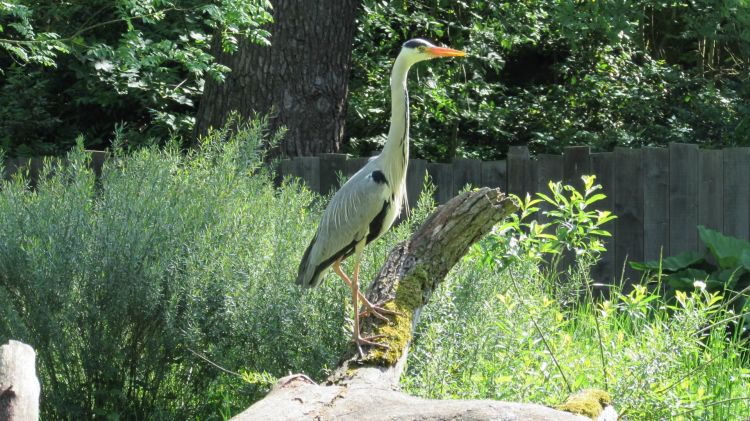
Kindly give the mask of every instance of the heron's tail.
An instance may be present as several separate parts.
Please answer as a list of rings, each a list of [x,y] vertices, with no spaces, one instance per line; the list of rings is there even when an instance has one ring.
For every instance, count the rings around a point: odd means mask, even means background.
[[[306,287],[313,287],[319,284],[321,272],[316,270],[313,264],[311,268],[310,255],[317,238],[317,233],[307,248],[298,267],[298,274],[296,280],[296,284]]]

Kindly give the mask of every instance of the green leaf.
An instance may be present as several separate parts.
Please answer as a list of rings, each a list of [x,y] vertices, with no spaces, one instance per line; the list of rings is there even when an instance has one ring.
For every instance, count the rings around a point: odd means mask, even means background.
[[[586,205],[602,200],[606,198],[606,195],[600,193],[592,196],[588,198],[585,202]]]
[[[746,270],[750,271],[750,250],[743,250],[741,254],[740,255],[739,262]]]
[[[665,272],[675,272],[680,271],[694,265],[705,261],[705,254],[692,251],[688,251],[680,254],[662,259],[661,263],[657,260],[639,263],[640,262],[630,262],[631,267],[634,269],[644,271],[649,270],[654,271],[658,271],[660,267]]]
[[[671,286],[679,290],[693,290],[695,281],[711,281],[711,275],[705,271],[698,269],[689,268],[672,274],[666,277],[667,283]]]
[[[733,237],[727,236],[717,231],[709,229],[703,226],[698,227],[700,237],[712,254],[717,260],[720,266],[725,269],[733,268],[740,264],[740,258],[743,253],[750,252],[750,242]]]

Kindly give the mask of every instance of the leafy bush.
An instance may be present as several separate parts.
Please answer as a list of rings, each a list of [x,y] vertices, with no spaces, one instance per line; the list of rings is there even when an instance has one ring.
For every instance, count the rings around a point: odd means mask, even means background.
[[[43,386],[42,407],[45,418],[210,419],[238,412],[266,392],[267,382],[258,381],[300,370],[320,379],[335,363],[350,338],[344,323],[349,294],[343,284],[332,279],[305,293],[294,284],[297,263],[315,228],[321,209],[315,195],[295,181],[287,181],[275,189],[272,176],[263,166],[259,145],[270,140],[261,121],[235,126],[232,139],[226,139],[226,131],[215,132],[202,141],[200,150],[183,154],[176,148],[147,148],[128,154],[119,146],[105,165],[99,181],[90,170],[81,144],[68,155],[69,166],[48,169],[35,191],[22,176],[0,184],[0,343],[12,338],[30,343],[38,352],[39,371]],[[363,279],[375,271],[385,249],[404,233],[404,227],[369,249],[363,267]],[[250,383],[218,369],[203,358],[255,381]]]
[[[746,390],[750,387],[750,374],[745,345],[724,335],[723,330],[735,318],[720,295],[695,286],[690,292],[679,292],[674,303],[639,284],[626,294],[619,285],[612,286],[610,299],[603,300],[587,294],[572,304],[559,294],[560,277],[550,271],[551,251],[575,244],[568,234],[581,231],[569,229],[570,203],[584,203],[597,195],[581,200],[572,187],[557,188],[553,183],[553,191],[566,192],[547,213],[550,230],[529,221],[538,215],[531,198],[527,199],[520,215],[483,241],[450,275],[433,296],[423,313],[407,364],[407,372],[402,384],[408,392],[428,398],[492,399],[540,403],[552,406],[559,404],[573,391],[588,388],[602,388],[608,390],[620,415],[629,419],[695,419],[740,420],[750,411]],[[594,247],[598,233],[578,247],[580,263],[567,273],[580,290],[591,285],[588,269],[598,252]],[[604,231],[593,220],[578,225],[581,230]]]
[[[519,213],[513,215],[482,243],[482,253],[485,264],[492,262],[507,267],[522,261],[527,261],[539,265],[548,283],[568,298],[558,295],[559,299],[576,301],[579,288],[584,286],[570,281],[588,272],[593,265],[598,261],[600,253],[606,251],[601,238],[612,235],[601,226],[616,218],[611,212],[593,209],[593,205],[607,196],[597,192],[603,187],[595,184],[596,176],[582,176],[583,191],[579,191],[575,187],[557,182],[548,182],[549,193],[536,193],[534,199],[529,194],[523,199],[517,196],[511,195],[519,206]]]
[[[705,288],[711,292],[716,292],[726,297],[731,309],[737,316],[733,322],[740,328],[735,330],[744,337],[748,336],[747,328],[750,324],[750,314],[746,311],[748,292],[750,288],[750,242],[729,236],[702,226],[698,226],[699,236],[707,248],[702,252],[689,251],[673,256],[667,257],[661,260],[645,262],[630,262],[631,266],[657,278],[660,282],[664,280],[670,288],[668,292],[673,296],[675,291],[692,291],[696,280],[705,283]]]

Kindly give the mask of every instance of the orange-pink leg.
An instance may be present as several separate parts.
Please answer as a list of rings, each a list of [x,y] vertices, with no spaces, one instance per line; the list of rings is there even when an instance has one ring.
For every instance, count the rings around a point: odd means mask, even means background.
[[[359,351],[360,355],[364,355],[362,351],[361,345],[370,345],[375,346],[387,347],[389,346],[372,341],[383,336],[363,337],[360,335],[359,312],[358,299],[361,297],[363,303],[371,309],[372,314],[377,314],[373,309],[376,307],[370,303],[360,292],[358,286],[358,260],[355,264],[354,280],[350,279],[343,271],[340,266],[340,259],[333,264],[334,272],[349,286],[352,292],[352,297],[354,317],[353,339]],[[385,316],[378,314],[381,318],[388,320]]]
[[[369,315],[372,315],[384,321],[390,321],[384,314],[396,315],[400,313],[381,307],[371,303],[356,287],[358,299],[367,308],[360,312],[359,313],[359,317],[365,317]],[[337,260],[333,266],[334,272],[341,277],[344,282],[352,289],[353,287],[352,282],[340,267],[341,260]],[[359,269],[359,265],[355,264],[354,276],[358,283]]]

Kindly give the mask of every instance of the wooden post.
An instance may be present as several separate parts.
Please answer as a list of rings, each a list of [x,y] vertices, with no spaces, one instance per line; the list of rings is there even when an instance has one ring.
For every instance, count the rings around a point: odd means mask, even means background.
[[[511,146],[508,151],[507,168],[508,172],[507,176],[508,190],[509,193],[524,197],[528,190],[525,184],[526,167],[530,158],[530,153],[528,147],[524,146]]]
[[[630,268],[627,261],[643,261],[643,192],[641,150],[618,147],[615,150],[615,214],[619,218],[615,220],[617,233],[615,239],[616,273],[620,274],[625,264],[624,270],[626,281],[625,292],[629,290],[629,286],[639,281],[641,273]]]
[[[689,250],[698,251],[698,237],[697,233],[698,215],[698,146],[694,144],[671,143],[669,147],[669,244],[669,255],[675,255]]]
[[[698,190],[698,223],[708,228],[719,231],[723,231],[723,181],[724,177],[723,170],[723,155],[722,150],[700,150],[698,176],[699,183]],[[750,161],[745,164],[750,166]]]
[[[596,182],[602,186],[602,192],[606,195],[605,199],[599,202],[594,205],[595,209],[606,211],[614,212],[614,206],[616,193],[615,188],[614,154],[610,152],[605,153],[595,153],[591,155],[592,172],[597,178]],[[591,276],[595,283],[606,285],[612,285],[615,278],[619,275],[618,268],[615,262],[615,248],[614,239],[617,238],[616,232],[617,228],[616,220],[608,223],[604,228],[613,236],[603,239],[606,250],[601,256],[601,261],[593,270]]]
[[[109,154],[107,151],[87,150],[87,151],[91,156],[91,167],[94,173],[97,178],[101,177],[102,169],[105,163],[109,156]]]
[[[669,246],[670,242],[669,231],[669,175],[669,150],[665,148],[643,148],[642,153],[643,164],[644,206],[644,260],[658,260],[662,254],[666,258],[670,255]]]
[[[8,344],[0,346],[0,421],[31,421],[39,419],[39,408],[40,384],[36,376],[35,365],[35,353],[32,347],[18,341],[10,340]]]
[[[750,233],[750,181],[750,148],[742,147],[740,148],[727,148],[723,150],[724,179],[723,200],[724,213],[723,220],[725,234],[743,239],[749,239]]]

